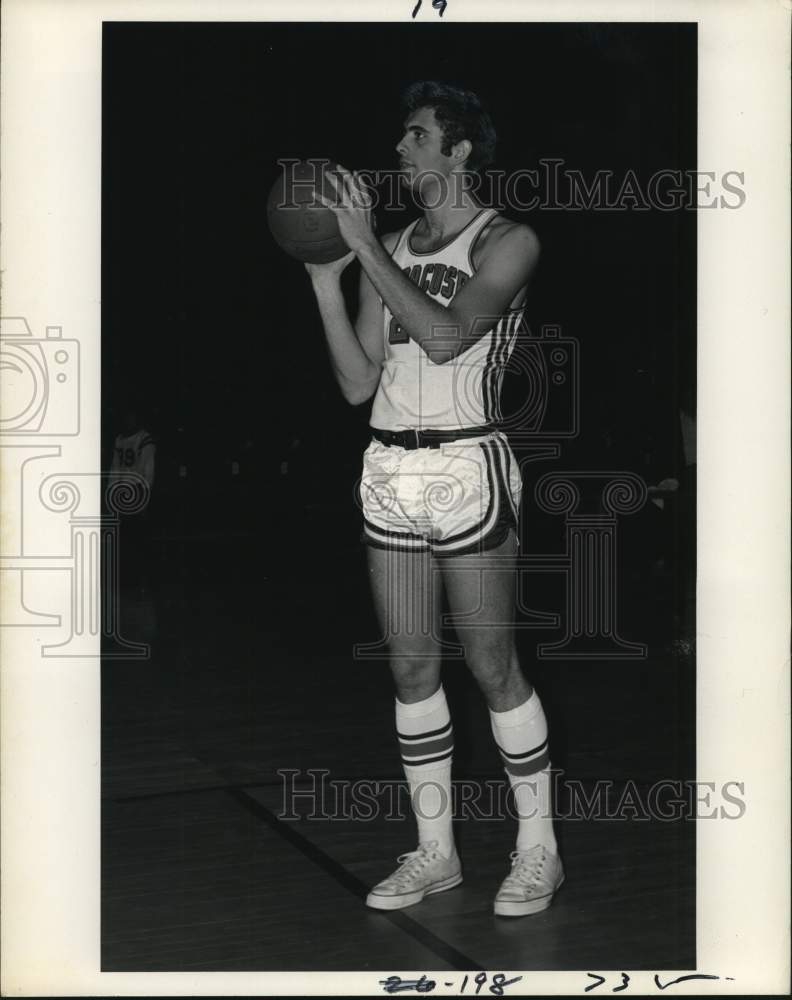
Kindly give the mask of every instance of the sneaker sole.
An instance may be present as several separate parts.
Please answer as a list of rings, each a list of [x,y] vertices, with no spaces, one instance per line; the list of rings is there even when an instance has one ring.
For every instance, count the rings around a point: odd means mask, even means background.
[[[495,916],[518,917],[539,913],[549,908],[555,895],[565,881],[563,876],[554,891],[543,897],[522,902],[495,900],[494,909]]]
[[[463,880],[461,872],[427,888],[404,894],[393,896],[384,895],[371,892],[366,899],[366,905],[371,908],[382,910],[392,910],[406,908],[422,901],[426,896],[451,889],[459,885]]]

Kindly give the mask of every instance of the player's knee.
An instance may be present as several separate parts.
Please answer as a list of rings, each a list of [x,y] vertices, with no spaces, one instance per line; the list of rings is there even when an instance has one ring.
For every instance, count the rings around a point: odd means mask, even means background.
[[[503,650],[497,649],[466,650],[466,660],[469,668],[480,687],[486,692],[496,694],[504,692],[510,688],[513,679],[514,665],[508,649]]]
[[[411,703],[423,700],[431,696],[437,688],[439,679],[439,664],[436,657],[428,657],[402,658],[393,661],[391,667],[399,700],[405,703]]]

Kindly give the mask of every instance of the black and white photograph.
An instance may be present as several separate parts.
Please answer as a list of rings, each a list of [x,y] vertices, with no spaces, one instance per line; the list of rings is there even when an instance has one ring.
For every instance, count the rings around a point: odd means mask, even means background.
[[[91,784],[70,801],[90,831],[81,851],[90,869],[91,990],[194,995],[215,990],[213,973],[241,993],[513,995],[537,992],[765,992],[782,981],[789,948],[769,934],[764,957],[730,954],[709,896],[734,877],[776,915],[789,911],[776,862],[788,835],[779,786],[784,740],[762,736],[762,716],[777,725],[788,681],[779,641],[789,583],[774,563],[762,619],[756,617],[755,565],[726,559],[747,528],[742,491],[768,488],[764,460],[743,448],[783,405],[777,302],[755,277],[753,350],[715,332],[730,321],[750,338],[737,275],[719,260],[734,247],[717,233],[750,223],[756,179],[739,155],[713,155],[709,23],[673,4],[660,16],[538,16],[531,4],[502,6],[494,21],[455,18],[454,0],[417,0],[385,21],[303,19],[249,6],[213,17],[202,4],[113,4],[91,24],[91,72],[75,70],[59,95],[44,73],[47,114],[90,95],[91,183],[70,197],[56,155],[46,170],[59,195],[57,241],[39,259],[56,275],[55,253],[92,279],[90,339],[62,312],[12,288],[2,307],[4,477],[15,505],[3,549],[3,640],[11,652],[35,634],[34,669],[49,712],[69,670],[94,715],[80,717]],[[780,486],[763,519],[778,541],[744,538],[757,562],[789,544]],[[739,410],[745,435],[731,461],[726,423],[713,433],[713,417]],[[10,935],[18,995],[36,995],[18,958],[28,918]],[[12,221],[6,257],[41,237]],[[70,18],[62,7],[45,22],[47,53]],[[5,683],[4,718],[30,700]],[[77,252],[86,206],[92,207],[90,252]],[[3,117],[35,148],[17,106]],[[65,714],[49,734],[72,744]],[[760,632],[773,648],[746,660]],[[64,781],[51,807],[71,812]],[[789,446],[776,421],[767,448]],[[753,376],[774,369],[764,398]],[[757,877],[731,875],[736,855]],[[768,290],[789,280],[768,267]],[[14,775],[3,809],[24,786]],[[52,286],[76,298],[63,273]]]

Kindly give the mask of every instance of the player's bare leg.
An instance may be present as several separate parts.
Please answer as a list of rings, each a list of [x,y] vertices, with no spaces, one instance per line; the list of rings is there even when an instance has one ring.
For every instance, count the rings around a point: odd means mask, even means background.
[[[377,613],[389,646],[391,668],[396,688],[396,725],[402,761],[418,826],[418,848],[399,857],[400,867],[370,892],[366,904],[379,909],[397,909],[419,902],[424,896],[458,885],[463,879],[453,840],[451,770],[453,734],[447,703],[440,681],[440,643],[433,630],[439,618],[442,595],[440,575],[430,553],[408,553],[369,548],[369,568],[372,593]]]
[[[547,908],[564,878],[552,825],[551,779],[546,722],[539,698],[522,674],[516,651],[514,631],[517,544],[512,531],[500,546],[484,553],[449,558],[442,561],[443,577],[450,610],[460,642],[465,646],[465,658],[488,703],[493,734],[512,786],[519,819],[516,849],[511,856],[512,868],[496,897],[495,914],[520,917]],[[503,557],[503,568],[490,568],[493,557]]]
[[[514,625],[516,590],[516,560],[517,548],[515,534],[511,532],[502,544],[481,554],[472,554],[446,558],[440,562],[450,611],[459,640],[465,648],[465,659],[482,691],[490,709],[496,712],[504,712],[515,708],[531,698],[533,690],[520,668],[514,638]],[[502,568],[494,569],[481,565],[495,561],[502,562]]]

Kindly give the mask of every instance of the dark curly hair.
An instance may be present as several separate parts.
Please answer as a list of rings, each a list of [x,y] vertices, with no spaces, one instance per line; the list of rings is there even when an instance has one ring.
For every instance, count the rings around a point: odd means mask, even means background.
[[[408,115],[422,108],[431,108],[443,134],[443,143],[441,149],[444,155],[450,155],[452,146],[465,139],[471,141],[472,149],[466,164],[468,170],[478,172],[493,162],[497,136],[490,116],[475,93],[436,81],[419,81],[409,86],[402,95],[402,111]]]

